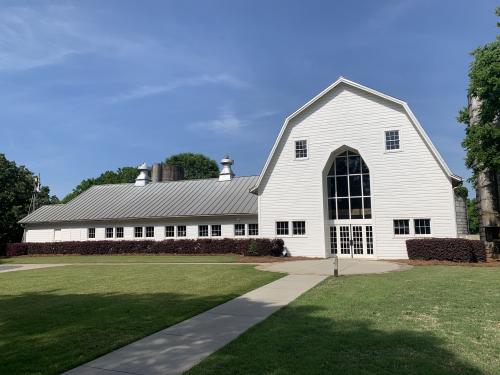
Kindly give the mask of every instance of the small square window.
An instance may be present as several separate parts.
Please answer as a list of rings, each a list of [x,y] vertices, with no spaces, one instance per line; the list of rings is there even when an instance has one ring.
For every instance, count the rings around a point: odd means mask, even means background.
[[[285,221],[279,221],[281,222],[276,222],[276,234],[279,235],[288,235],[289,233],[289,223]]]
[[[146,237],[150,238],[154,237],[154,228],[153,226],[149,226],[147,227],[146,228]]]
[[[137,238],[142,238],[143,236],[143,228],[141,227],[135,227],[134,230],[134,237]]]
[[[395,150],[399,150],[400,148],[400,141],[399,130],[391,130],[389,131],[385,131],[385,149],[388,151]]]
[[[95,228],[88,228],[88,238],[91,239],[95,239]]]
[[[397,235],[408,235],[410,234],[409,227],[409,220],[405,219],[396,219],[398,220],[394,220],[394,234]]]
[[[235,224],[234,227],[234,232],[235,236],[245,236],[245,224]]]
[[[415,219],[414,222],[415,235],[420,235],[431,234],[431,232],[430,219]]]
[[[186,237],[186,226],[177,226],[177,237]]]
[[[117,227],[116,230],[116,238],[123,238],[124,236],[124,228],[122,227]]]
[[[199,225],[198,228],[198,233],[199,237],[208,237],[209,233],[209,229],[208,225]]]
[[[211,225],[211,236],[216,237],[220,237],[221,235],[221,225]]]
[[[306,234],[305,221],[293,221],[292,226],[293,231],[293,235],[304,235]]]
[[[165,237],[170,238],[174,237],[175,235],[175,227],[173,226],[165,226]]]
[[[259,234],[258,225],[259,224],[254,223],[252,224],[248,224],[248,234],[251,236],[257,236]]]
[[[296,141],[295,142],[295,157],[298,159],[302,158],[306,158],[308,157],[307,144],[307,140],[298,140]]]
[[[105,237],[108,238],[113,238],[114,236],[114,228],[106,228],[105,231]]]

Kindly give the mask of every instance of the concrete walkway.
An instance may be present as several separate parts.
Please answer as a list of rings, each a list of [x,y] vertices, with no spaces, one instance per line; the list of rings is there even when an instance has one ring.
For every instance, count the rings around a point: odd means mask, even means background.
[[[251,327],[260,322],[310,289],[327,277],[323,275],[289,275],[196,316],[124,347],[70,371],[65,374],[78,375],[102,375],[119,374],[164,375],[181,374],[191,368],[202,360],[234,339]]]
[[[299,275],[322,275],[329,276],[333,274],[333,258],[327,259],[302,260],[274,263],[260,264],[257,268],[261,270],[275,272],[281,272]],[[382,273],[396,271],[403,271],[411,268],[411,266],[392,262],[374,260],[354,259],[339,259],[339,276],[346,275],[369,274]]]
[[[17,271],[28,270],[44,268],[55,267],[64,266],[67,264],[4,264],[0,265],[0,273],[3,273]]]

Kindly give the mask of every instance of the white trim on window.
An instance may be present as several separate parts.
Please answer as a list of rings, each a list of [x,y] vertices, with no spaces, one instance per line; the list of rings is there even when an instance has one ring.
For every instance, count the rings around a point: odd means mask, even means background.
[[[294,148],[293,146],[294,158],[296,160],[307,160],[309,157],[309,147],[308,140],[304,138],[300,138],[302,139],[294,139]]]
[[[384,153],[393,153],[402,152],[403,150],[403,144],[402,131],[400,128],[396,127],[393,127],[389,128],[385,128],[383,132],[383,147]],[[387,149],[387,145],[386,134],[386,133],[390,132],[397,132],[399,148],[395,149]]]

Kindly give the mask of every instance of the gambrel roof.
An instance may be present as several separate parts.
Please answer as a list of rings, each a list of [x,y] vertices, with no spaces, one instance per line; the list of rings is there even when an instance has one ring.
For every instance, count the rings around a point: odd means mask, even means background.
[[[344,84],[358,89],[374,95],[401,106],[407,114],[416,130],[438,163],[445,174],[452,180],[458,182],[462,180],[459,176],[453,174],[442,157],[439,153],[411,110],[406,102],[357,83],[349,80],[343,77],[339,77],[338,79],[324,90],[301,107],[286,118],[282,126],[278,136],[268,157],[255,186],[251,189],[253,193],[258,193],[258,190],[266,174],[269,173],[269,169],[271,162],[275,156],[279,144],[287,128],[292,120],[316,103],[322,98],[340,85]]]
[[[144,186],[136,186],[129,184],[95,185],[66,204],[49,205],[41,207],[21,220],[20,223],[63,222],[145,219],[176,217],[235,215],[257,215],[257,196],[249,192],[251,187],[255,185],[258,176],[248,176],[246,177],[235,177],[229,181],[219,181],[218,178],[150,183]]]

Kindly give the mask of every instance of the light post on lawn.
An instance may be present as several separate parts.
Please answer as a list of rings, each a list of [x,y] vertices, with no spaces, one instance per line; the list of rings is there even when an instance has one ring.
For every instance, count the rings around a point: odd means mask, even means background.
[[[334,277],[338,277],[338,258],[337,254],[334,253],[333,256],[334,271],[333,275]]]

